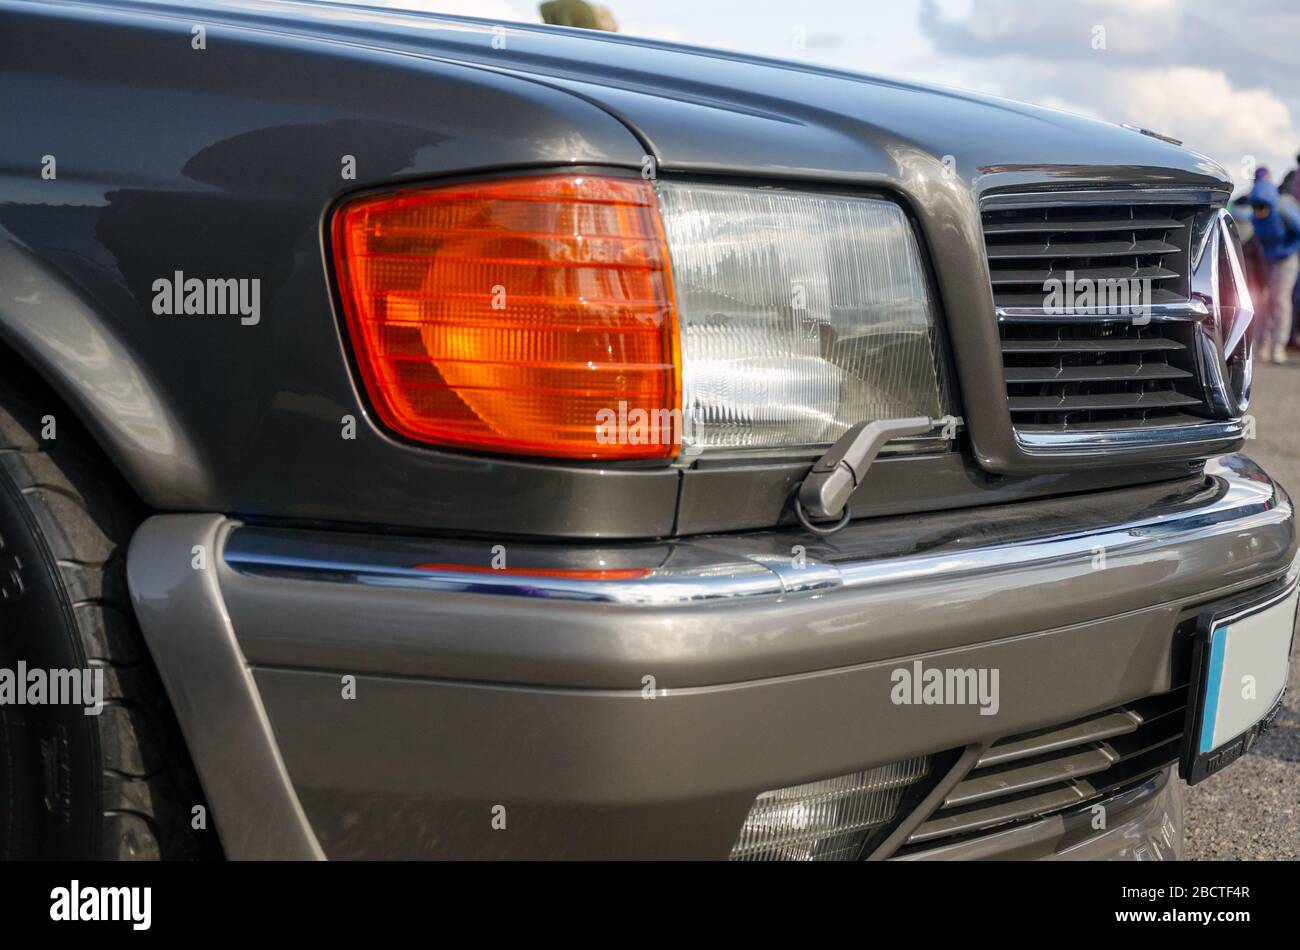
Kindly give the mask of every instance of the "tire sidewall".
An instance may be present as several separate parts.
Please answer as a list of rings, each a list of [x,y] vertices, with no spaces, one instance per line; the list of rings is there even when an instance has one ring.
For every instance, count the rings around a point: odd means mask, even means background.
[[[99,738],[94,722],[81,705],[53,704],[31,705],[0,702],[0,858],[72,859],[94,857],[98,848]],[[17,677],[20,662],[29,670],[85,669],[88,663],[74,623],[73,609],[52,556],[21,491],[0,464],[0,667]]]

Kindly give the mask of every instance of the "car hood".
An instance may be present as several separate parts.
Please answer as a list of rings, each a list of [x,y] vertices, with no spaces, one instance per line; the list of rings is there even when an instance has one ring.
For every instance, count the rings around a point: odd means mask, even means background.
[[[968,184],[973,192],[1029,180],[1169,183],[1231,187],[1224,169],[1212,160],[1171,143],[1120,126],[986,96],[778,60],[591,31],[441,16],[376,7],[276,0],[237,0],[197,5],[211,19],[282,34],[324,39],[397,55],[420,55],[474,66],[565,89],[622,120],[639,139],[659,170],[896,185],[908,190],[925,186],[929,177]],[[115,4],[195,20],[196,5]]]

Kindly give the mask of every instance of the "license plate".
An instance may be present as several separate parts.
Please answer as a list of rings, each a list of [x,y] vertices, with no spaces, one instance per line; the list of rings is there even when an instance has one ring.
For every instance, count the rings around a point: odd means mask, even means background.
[[[1183,779],[1191,786],[1222,769],[1246,753],[1279,711],[1287,679],[1289,656],[1294,632],[1300,589],[1295,583],[1281,591],[1229,601],[1205,611],[1199,618],[1193,646],[1193,672],[1180,767]]]

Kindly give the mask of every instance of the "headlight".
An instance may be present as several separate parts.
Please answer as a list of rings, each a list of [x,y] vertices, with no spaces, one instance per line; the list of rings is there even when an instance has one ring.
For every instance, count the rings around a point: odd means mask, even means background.
[[[931,298],[915,235],[902,209],[889,201],[784,190],[649,182],[636,178],[563,173],[414,186],[350,198],[337,209],[332,220],[334,264],[356,366],[376,413],[389,429],[412,440],[480,451],[585,459],[667,458],[704,452],[812,450],[831,444],[851,425],[885,418],[946,415],[948,407]]]
[[[806,448],[829,445],[855,423],[906,416],[945,416],[950,405],[940,359],[933,303],[915,235],[903,210],[890,201],[794,191],[660,182],[658,192],[672,268],[681,338],[683,445],[688,452]]]

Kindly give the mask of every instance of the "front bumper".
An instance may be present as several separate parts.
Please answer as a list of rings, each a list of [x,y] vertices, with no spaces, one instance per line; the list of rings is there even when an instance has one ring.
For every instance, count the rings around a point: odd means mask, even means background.
[[[650,543],[588,546],[442,541],[245,526],[217,516],[160,516],[145,523],[130,546],[129,578],[138,614],[191,748],[228,854],[237,857],[726,857],[756,794],[932,752],[968,758],[997,739],[1083,717],[1180,686],[1187,665],[1176,629],[1204,603],[1285,577],[1297,546],[1291,500],[1248,459],[1231,455],[1208,465],[1205,476],[1138,488],[974,510],[859,521],[828,540],[788,530]],[[891,672],[914,663],[1000,671],[997,713],[968,705],[898,705],[891,701]],[[1076,837],[1039,854],[1105,854],[1104,836]]]

